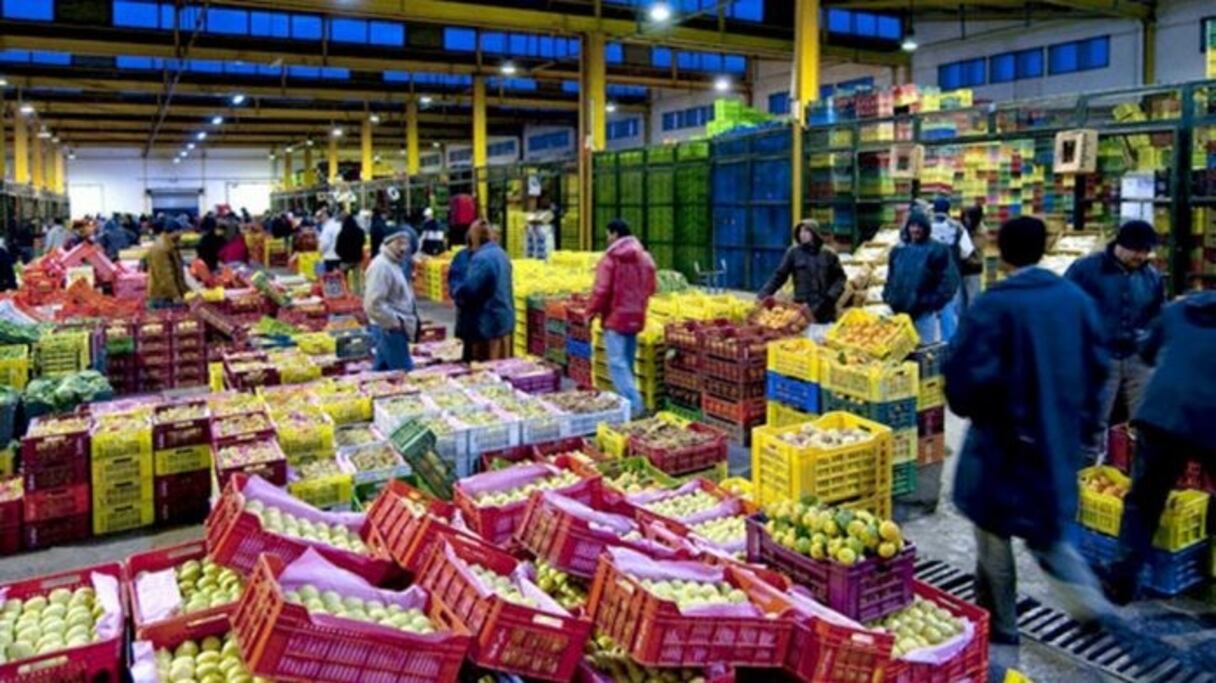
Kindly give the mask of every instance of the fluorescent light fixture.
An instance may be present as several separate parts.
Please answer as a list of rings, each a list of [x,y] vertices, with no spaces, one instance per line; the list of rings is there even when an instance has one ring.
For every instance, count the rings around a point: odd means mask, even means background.
[[[196,139],[200,141],[205,140],[207,137],[207,132],[205,131],[199,131],[196,135]]]
[[[284,151],[288,154],[292,154],[294,151],[294,147],[287,147]]]
[[[503,63],[500,67],[500,70],[502,74],[507,76],[511,76],[516,74],[518,70],[516,66],[513,62],[508,61]]]
[[[382,158],[380,154],[376,154],[375,156],[374,154],[373,161],[375,162],[379,162],[383,159]]]
[[[901,44],[901,49],[905,52],[913,52],[917,50],[919,46],[914,33],[910,32],[905,35],[905,36]]]
[[[214,126],[218,126],[223,124],[224,120],[223,116],[216,115],[211,120],[211,124]]]
[[[19,109],[20,113],[27,116],[31,115],[35,113],[35,107],[31,104],[22,104]]]
[[[432,143],[432,147],[435,148],[439,148],[441,145],[441,143],[437,141],[433,142]]]
[[[178,153],[178,157],[183,158],[184,158],[188,155],[188,151],[183,150]]]
[[[335,127],[331,131],[331,137],[338,138],[343,137],[343,129]]]
[[[176,164],[180,164],[181,160],[181,157],[176,157],[174,158],[173,159],[173,163]]]
[[[724,92],[731,90],[731,80],[726,76],[718,76],[714,81],[713,87],[715,91]]]
[[[48,139],[52,138],[52,133],[44,127],[38,131],[37,137],[41,139]]]
[[[273,161],[276,159],[276,155],[273,153],[271,153],[268,155],[268,159],[272,161]]]
[[[75,160],[76,158],[76,154],[73,150],[68,153],[68,159],[71,160]]]
[[[381,121],[381,117],[377,114],[372,113],[369,117],[369,122],[374,125],[378,125]]]
[[[406,156],[408,151],[404,148],[403,148],[399,150],[400,157],[401,156]]]
[[[60,140],[59,136],[55,136],[51,138],[53,144],[59,144]]]
[[[672,11],[670,6],[665,2],[657,2],[650,6],[648,13],[649,18],[652,22],[659,23],[664,23],[670,20],[672,16]]]
[[[192,150],[196,147],[195,143],[192,142],[187,144],[187,146],[186,146],[188,150]]]
[[[9,84],[6,77],[0,76],[0,87],[5,87]]]
[[[232,95],[230,102],[234,105],[239,106],[245,102],[246,97],[243,93],[239,93]]]
[[[617,108],[616,103],[608,102],[605,108],[607,113],[612,113],[616,112]]]
[[[307,147],[313,147],[314,145],[314,141],[310,139],[308,139],[305,143]]]
[[[424,106],[428,106],[433,102],[433,98],[428,95],[423,95],[420,99],[420,104]]]

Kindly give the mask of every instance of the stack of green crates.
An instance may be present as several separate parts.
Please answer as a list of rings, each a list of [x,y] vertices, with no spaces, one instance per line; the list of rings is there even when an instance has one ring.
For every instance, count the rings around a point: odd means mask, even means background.
[[[696,270],[712,270],[711,229],[709,202],[710,172],[709,155],[709,143],[705,141],[690,141],[676,146],[674,177],[674,240],[676,244],[672,267],[684,274],[695,283]]]

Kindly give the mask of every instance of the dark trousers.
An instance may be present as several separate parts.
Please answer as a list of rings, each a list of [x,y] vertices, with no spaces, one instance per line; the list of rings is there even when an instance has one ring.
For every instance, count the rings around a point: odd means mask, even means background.
[[[1124,513],[1121,525],[1119,557],[1111,571],[1110,580],[1114,589],[1126,596],[1133,596],[1138,576],[1145,562],[1171,490],[1185,471],[1189,458],[1196,457],[1209,469],[1216,461],[1216,452],[1206,451],[1199,446],[1160,430],[1141,426],[1137,432],[1136,451],[1132,467],[1132,486],[1124,501]],[[1208,506],[1208,529],[1216,518],[1213,505]]]

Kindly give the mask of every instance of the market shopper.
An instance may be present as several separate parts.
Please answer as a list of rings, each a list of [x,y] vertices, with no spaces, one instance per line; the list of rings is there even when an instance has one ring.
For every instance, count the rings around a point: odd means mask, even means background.
[[[178,245],[180,226],[174,221],[158,222],[153,227],[156,238],[144,257],[148,274],[147,287],[148,307],[153,310],[173,307],[182,304],[187,288],[182,259],[178,249]]]
[[[9,247],[5,238],[0,238],[0,292],[16,290],[18,287],[14,269],[14,256]]]
[[[1123,502],[1124,511],[1120,529],[1120,554],[1109,578],[1108,593],[1116,603],[1126,603],[1136,597],[1137,579],[1143,566],[1171,490],[1186,469],[1188,459],[1197,459],[1210,477],[1216,470],[1216,386],[1216,292],[1193,292],[1165,307],[1159,321],[1153,326],[1141,352],[1144,362],[1156,367],[1133,421],[1137,437],[1132,486]],[[1213,509],[1209,509],[1209,520],[1216,519]]]
[[[941,341],[940,314],[953,298],[958,286],[958,273],[948,248],[943,244],[931,238],[931,225],[928,217],[919,210],[913,210],[910,214],[902,236],[903,243],[894,248],[889,257],[888,275],[883,291],[883,299],[895,313],[907,314],[912,318],[922,345]]]
[[[961,261],[960,266],[960,275],[962,279],[962,305],[959,311],[960,315],[972,305],[982,290],[982,279],[984,267],[983,249],[987,240],[983,206],[976,204],[965,209],[962,214],[962,225],[969,237],[974,248],[971,256]]]
[[[333,249],[339,258],[342,270],[347,272],[361,268],[364,255],[364,246],[367,238],[366,234],[352,215],[347,215],[344,219]]]
[[[950,216],[950,201],[942,196],[932,202],[931,238],[949,248],[952,263],[961,276],[964,264],[977,256],[970,234],[961,223]],[[964,289],[960,280],[950,301],[942,309],[939,315],[940,332],[942,340],[949,341],[957,328],[959,316],[964,306]]]
[[[338,236],[341,232],[343,224],[336,216],[332,216],[323,210],[318,217],[318,222],[320,226],[320,234],[318,240],[318,249],[321,253],[326,272],[333,272],[341,269],[342,261],[337,251]]]
[[[496,241],[495,232],[488,222],[479,219],[471,225],[467,237],[472,254],[469,258],[465,275],[451,294],[467,322],[465,343],[470,349],[467,355],[474,361],[485,361],[511,357],[515,319],[511,260]]]
[[[43,237],[43,253],[50,253],[66,246],[72,235],[70,231],[66,228],[62,219],[55,218]]]
[[[762,299],[773,296],[792,277],[794,281],[794,302],[809,307],[816,325],[823,327],[835,321],[837,313],[837,304],[845,289],[847,278],[836,254],[825,243],[825,235],[815,220],[803,220],[794,227],[794,245],[789,248],[777,270],[760,290],[757,296]]]
[[[637,348],[637,335],[644,329],[649,298],[656,292],[656,270],[654,262],[624,220],[616,219],[607,225],[608,246],[597,266],[596,276],[588,311],[591,316],[601,318],[609,371],[616,391],[630,401],[632,413],[635,417],[645,413],[645,405],[636,385],[634,370]]]
[[[404,278],[400,262],[405,256],[408,238],[403,230],[390,228],[386,234],[379,253],[372,261],[367,271],[363,302],[370,324],[370,330],[375,346],[375,370],[413,370],[413,365],[408,345],[417,339],[420,323],[415,296],[410,282]]]
[[[1076,517],[1079,456],[1082,441],[1097,420],[1100,391],[1109,370],[1093,303],[1072,284],[1038,265],[1046,246],[1046,228],[1041,220],[1024,216],[1004,223],[997,238],[1007,278],[992,287],[965,315],[945,361],[945,391],[951,411],[971,420],[957,465],[953,499],[959,510],[974,523],[977,542],[976,602],[991,612],[991,641],[997,644],[1017,644],[1016,574],[1011,537],[1022,538],[1043,570],[1051,577],[1062,606],[1080,621],[1106,620],[1113,612],[1088,565],[1067,539],[1066,530]]]
[[[226,230],[224,224],[212,221],[211,229],[202,235],[196,247],[196,259],[191,263],[190,270],[192,277],[205,287],[214,287],[217,283],[220,270],[220,252],[226,243]]]
[[[1123,396],[1127,414],[1130,418],[1139,410],[1152,370],[1136,353],[1150,327],[1159,317],[1165,301],[1164,280],[1149,260],[1158,238],[1152,226],[1143,220],[1131,220],[1122,225],[1114,241],[1103,251],[1079,259],[1070,266],[1065,276],[1089,295],[1096,304],[1099,318],[1103,326],[1105,343],[1112,357],[1112,371],[1102,394],[1103,400],[1093,433],[1087,435],[1086,454],[1091,463],[1099,461],[1105,452],[1107,427],[1119,396]]]
[[[430,206],[422,211],[420,252],[432,257],[441,254],[446,250],[445,234],[441,226],[434,216],[434,211]]]
[[[473,325],[470,309],[461,306],[459,301],[454,300],[455,316],[454,337],[462,342],[462,362],[471,362]],[[468,273],[469,262],[473,254],[473,249],[468,246],[456,252],[449,265],[448,278],[448,293],[454,293],[459,289],[467,277]]]

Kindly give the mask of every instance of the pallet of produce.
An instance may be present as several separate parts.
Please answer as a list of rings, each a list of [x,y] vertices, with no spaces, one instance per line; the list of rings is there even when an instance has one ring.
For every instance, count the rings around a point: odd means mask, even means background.
[[[547,395],[546,400],[565,413],[563,435],[568,437],[594,435],[600,423],[619,425],[630,420],[631,408],[628,400],[611,392],[572,390]]]
[[[733,514],[740,510],[739,500],[709,480],[697,478],[668,489],[654,489],[627,495],[626,499],[635,509],[635,515],[638,521],[644,523],[671,521],[692,524]]]
[[[247,575],[252,571],[260,554],[274,555],[288,562],[294,560],[310,548],[319,552],[329,560],[375,584],[381,585],[398,574],[391,561],[376,558],[364,541],[367,529],[365,516],[357,513],[324,512],[294,498],[281,489],[259,478],[236,475],[225,488],[204,525],[208,551],[217,563]]]
[[[398,681],[430,680],[447,683],[456,681],[472,637],[460,624],[443,624],[441,603],[428,591],[416,586],[401,592],[382,589],[310,552],[288,563],[277,557],[262,556],[232,619],[243,656],[253,673],[276,680],[314,681],[328,683],[356,683],[367,680]]]
[[[218,446],[224,445],[233,441],[253,437],[266,439],[275,437],[275,428],[269,416],[263,411],[235,414],[213,418],[211,431],[214,444]]]
[[[213,622],[221,622],[223,631],[228,629],[229,617],[240,597],[244,584],[243,578],[233,570],[214,563],[207,555],[205,541],[200,539],[164,548],[133,554],[126,561],[126,571],[130,581],[126,586],[136,639],[177,640],[204,638],[215,627]]]
[[[1131,487],[1131,479],[1113,467],[1095,466],[1081,470],[1078,476],[1079,492],[1078,519],[1083,526],[1113,537],[1119,537],[1124,507],[1124,500]],[[1171,492],[1153,540],[1154,547],[1170,552],[1175,552],[1199,543],[1207,538],[1206,522],[1210,495],[1195,490],[1176,490]]]
[[[748,324],[758,326],[772,331],[781,336],[794,336],[803,332],[812,321],[813,317],[806,306],[771,298],[767,298],[757,304],[747,317]]]
[[[782,500],[798,500],[809,495],[830,503],[891,492],[892,440],[890,429],[847,413],[830,413],[812,422],[783,428],[759,428],[753,431],[755,442],[752,449],[752,475],[758,502],[765,505]]]
[[[320,455],[331,456],[334,452],[334,424],[331,418],[321,410],[304,407],[273,412],[272,419],[280,446],[289,458],[306,458]]]
[[[588,640],[586,654],[579,667],[576,683],[628,683],[639,678],[646,681],[659,680],[671,683],[736,683],[735,668],[724,665],[716,665],[700,668],[644,668],[633,662],[626,651],[606,636],[598,636]]]
[[[633,421],[618,425],[603,423],[598,426],[596,432],[596,441],[603,451],[615,457],[624,457],[629,455],[629,439],[634,434],[660,431],[666,432],[672,429],[678,430],[687,428],[690,422],[672,413],[660,412],[652,417]]]
[[[757,326],[736,326],[723,329],[711,336],[706,336],[703,340],[701,348],[702,357],[710,357],[738,362],[759,359],[762,363],[767,356],[767,344],[775,337],[773,331]]]
[[[919,338],[910,318],[905,314],[883,317],[859,308],[850,308],[828,330],[826,337],[828,346],[836,349],[861,353],[877,360],[901,361],[917,348]]]
[[[923,582],[912,580],[913,604],[869,626],[897,636],[884,680],[899,683],[915,683],[939,681],[982,681],[987,678],[989,665],[989,616],[986,611]]]
[[[598,633],[608,636],[643,666],[688,667],[728,664],[760,668],[780,668],[786,656],[793,625],[784,617],[786,605],[779,591],[745,568],[737,564],[714,565],[691,561],[657,561],[628,549],[610,548],[601,557],[592,588],[589,610]]]
[[[354,481],[352,475],[344,471],[338,463],[335,455],[311,457],[289,465],[287,491],[294,497],[322,510],[337,511],[350,511],[353,499]]]
[[[726,435],[709,425],[693,422],[681,427],[669,422],[629,434],[629,454],[644,457],[659,470],[669,475],[678,476],[711,468],[727,461],[728,449]]]
[[[491,544],[502,545],[509,541],[523,520],[528,504],[528,499],[532,492],[552,490],[585,503],[589,502],[599,493],[600,477],[584,479],[568,468],[569,462],[564,460],[557,465],[542,463],[525,463],[494,472],[488,472],[460,480],[454,487],[454,500],[468,526]]]
[[[476,543],[484,542],[457,521],[457,510],[454,505],[440,500],[400,480],[393,480],[385,487],[367,509],[368,526],[367,543],[377,557],[393,561],[416,580],[427,562],[447,537],[459,536]]]
[[[174,634],[154,634],[132,642],[131,679],[135,683],[164,683],[187,680],[255,681],[243,658],[234,633],[226,618],[223,622],[209,621],[202,624],[190,635],[176,638]]]
[[[170,403],[158,406],[154,410],[152,421],[152,432],[153,448],[157,451],[167,450],[199,445],[208,445],[211,440],[210,424],[211,418],[206,401],[195,400]]]
[[[287,486],[287,463],[286,458],[276,440],[259,434],[252,434],[244,436],[225,439],[224,444],[215,446],[214,465],[218,485],[223,488],[235,475],[257,476],[277,486]]]
[[[0,635],[6,641],[4,663],[0,664],[0,680],[15,683],[37,683],[45,681],[122,681],[125,626],[125,601],[121,592],[125,577],[121,564],[110,563],[0,585],[0,590],[6,597],[4,622],[7,626]]]
[[[341,470],[352,477],[353,485],[357,487],[369,484],[380,484],[391,480],[404,478],[410,475],[411,470],[402,457],[387,441],[377,440],[357,445],[341,447],[335,456]]]
[[[766,366],[768,371],[809,383],[818,383],[820,379],[820,347],[813,341],[806,338],[792,338],[772,341],[768,345]]]
[[[825,607],[814,600],[803,587],[794,587],[784,594],[791,607],[791,618],[794,625],[790,648],[783,668],[802,683],[834,683],[845,681],[868,683],[887,680],[885,675],[889,667],[895,639],[893,635],[872,630]]]
[[[590,620],[570,614],[522,574],[520,561],[492,547],[458,538],[445,540],[438,552],[432,553],[418,583],[433,593],[442,606],[440,624],[462,625],[475,635],[468,659],[478,666],[536,679],[563,682],[573,678],[591,630]]]
[[[90,420],[80,414],[61,417],[42,417],[32,421],[21,443],[21,458],[25,490],[28,492],[88,481],[88,459],[90,451]]]

